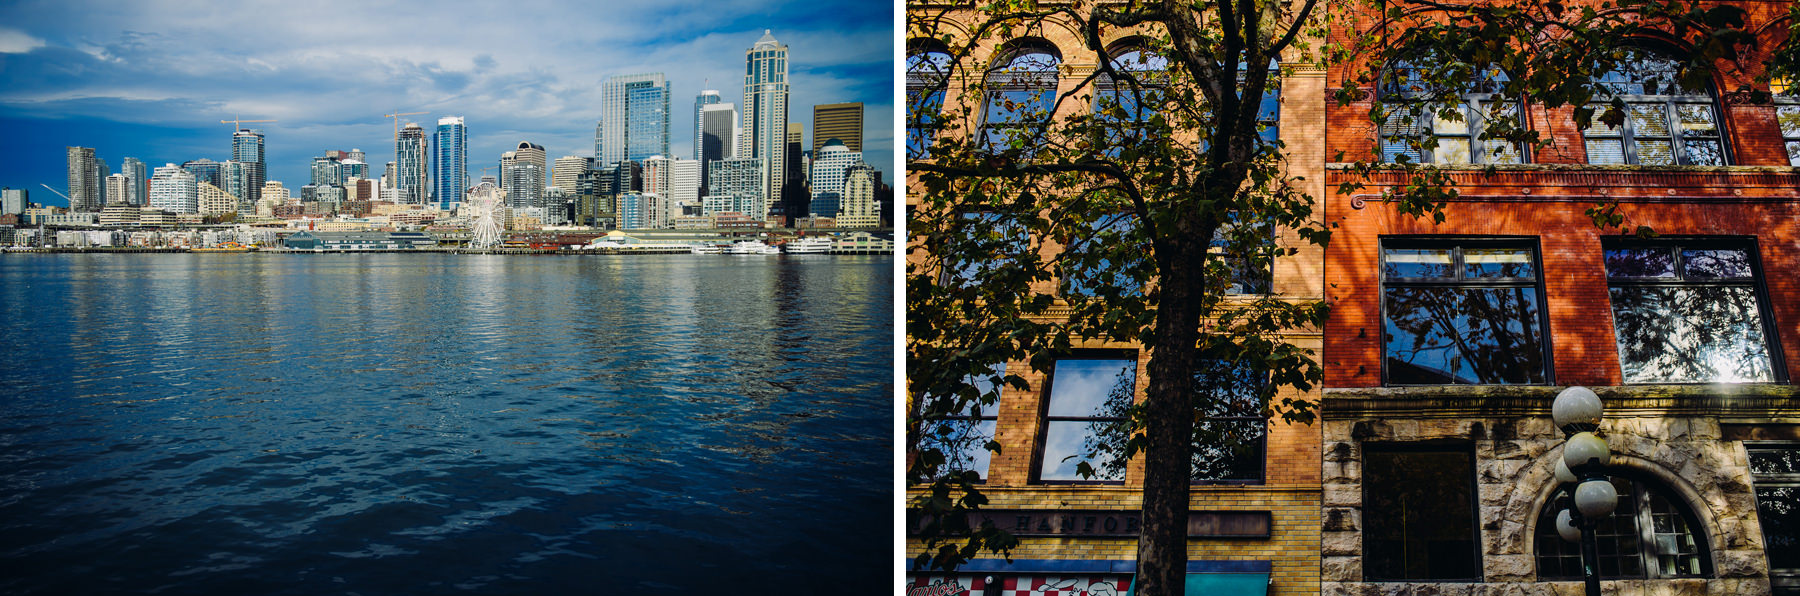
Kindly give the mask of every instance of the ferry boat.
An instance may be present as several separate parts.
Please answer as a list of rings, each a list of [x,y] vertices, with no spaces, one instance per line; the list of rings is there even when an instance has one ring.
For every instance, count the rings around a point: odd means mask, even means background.
[[[825,254],[833,248],[833,242],[828,238],[815,236],[793,240],[785,244],[785,252],[789,254]]]
[[[692,254],[723,254],[725,251],[725,247],[715,244],[696,243],[689,245]]]
[[[760,241],[752,240],[745,240],[733,244],[726,252],[728,254],[740,255],[745,254],[779,254],[779,248],[775,247],[769,246]]]

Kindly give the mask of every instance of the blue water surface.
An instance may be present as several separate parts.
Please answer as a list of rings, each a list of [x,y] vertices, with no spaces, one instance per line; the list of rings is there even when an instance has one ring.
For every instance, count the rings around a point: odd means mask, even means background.
[[[0,594],[279,594],[824,593],[888,583],[892,565],[893,257],[661,255],[604,256],[144,254],[0,254]]]

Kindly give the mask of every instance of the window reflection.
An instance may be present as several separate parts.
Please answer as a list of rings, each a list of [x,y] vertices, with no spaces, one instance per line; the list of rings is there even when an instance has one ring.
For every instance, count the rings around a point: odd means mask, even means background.
[[[1530,247],[1475,243],[1467,245],[1393,246],[1383,248],[1385,356],[1386,381],[1391,385],[1449,384],[1531,384],[1548,382],[1535,252]]]
[[[967,410],[940,417],[929,417],[922,422],[919,448],[924,449],[938,449],[946,460],[939,468],[940,476],[947,476],[965,471],[974,471],[983,479],[987,479],[991,453],[985,445],[994,439],[998,407],[999,390],[1006,364],[995,364],[987,375],[980,375],[965,379],[974,389],[976,396],[993,396],[992,403],[983,404],[978,400],[970,404]]]
[[[1632,48],[1624,63],[1597,78],[1597,82],[1625,102],[1624,120],[1619,126],[1610,126],[1598,120],[1610,104],[1596,103],[1588,105],[1596,114],[1590,128],[1585,130],[1588,160],[1592,164],[1686,165],[1726,165],[1728,161],[1717,123],[1717,108],[1710,90],[1686,90],[1680,84],[1682,63],[1663,53],[1643,48]]]
[[[1264,471],[1264,450],[1267,420],[1263,414],[1267,399],[1268,374],[1252,366],[1215,360],[1205,361],[1195,372],[1193,396],[1197,418],[1192,449],[1191,480],[1198,483],[1263,480]]]
[[[1044,481],[1123,481],[1126,461],[1117,457],[1130,430],[1126,412],[1134,400],[1137,363],[1135,359],[1074,358],[1058,360],[1054,365],[1046,410],[1043,445],[1038,477]],[[1082,478],[1077,471],[1081,462],[1089,463],[1095,473],[1092,478]]]
[[[1766,382],[1775,380],[1772,360],[1767,345],[1763,315],[1748,247],[1667,244],[1607,248],[1605,260],[1610,283],[1609,292],[1623,377],[1626,383]]]

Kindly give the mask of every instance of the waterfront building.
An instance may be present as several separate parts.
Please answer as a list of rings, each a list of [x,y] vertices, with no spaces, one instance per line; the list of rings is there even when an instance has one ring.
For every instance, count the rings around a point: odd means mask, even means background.
[[[208,158],[195,159],[183,163],[182,167],[195,177],[196,183],[207,183],[216,186],[224,186],[221,174],[221,164]]]
[[[863,148],[864,104],[859,102],[814,105],[813,111],[813,143],[811,149],[815,154],[820,151],[827,139],[839,139],[850,151],[861,152]]]
[[[399,131],[396,141],[395,177],[392,181],[395,188],[399,190],[399,201],[406,204],[424,204],[428,199],[428,162],[427,141],[423,128],[418,124],[409,122]]]
[[[828,217],[836,217],[843,194],[846,171],[853,166],[862,163],[862,153],[848,149],[842,142],[835,138],[829,140],[812,160],[811,174],[809,175],[811,194],[808,215]]]
[[[608,77],[602,84],[602,117],[595,143],[595,154],[601,163],[608,165],[626,160],[639,161],[658,155],[669,155],[670,88],[662,72]]]
[[[878,178],[876,170],[867,164],[860,162],[846,169],[840,206],[835,216],[838,227],[851,228],[868,228],[879,227],[881,220],[875,195]]]
[[[149,176],[149,170],[143,161],[130,157],[126,157],[122,159],[121,172],[131,180],[127,188],[128,198],[126,202],[131,205],[142,206],[146,205],[148,200],[147,187]]]
[[[107,206],[102,210],[99,221],[100,225],[135,225],[140,223],[140,213],[142,209],[138,206],[124,203],[115,203]]]
[[[666,210],[662,206],[662,202],[656,195],[637,192],[629,192],[618,196],[617,209],[618,229],[651,229],[660,228]]]
[[[785,169],[788,164],[788,112],[789,94],[787,46],[778,42],[768,29],[765,33],[746,53],[746,73],[744,81],[739,141],[733,156],[763,160],[763,197],[782,197],[782,188],[791,172]],[[748,214],[758,219],[767,216],[765,212]]]
[[[220,215],[238,212],[238,204],[239,198],[219,187],[206,182],[196,182],[198,212],[202,215]]]
[[[26,189],[0,188],[0,215],[22,215],[29,201],[29,194]]]
[[[733,158],[737,138],[738,114],[734,103],[715,103],[701,106],[697,124],[697,133],[696,158],[702,165],[702,188],[707,188],[709,171],[705,166],[714,161]]]
[[[563,188],[573,194],[578,190],[577,181],[584,174],[593,168],[594,159],[590,157],[576,156],[564,156],[556,159],[551,168],[551,186]]]
[[[704,215],[715,215],[726,212],[740,213],[760,219],[753,214],[765,213],[764,189],[762,185],[763,164],[760,159],[748,158],[733,158],[709,162],[709,185],[704,203]]]
[[[198,193],[195,177],[185,169],[172,163],[168,163],[164,166],[155,168],[150,183],[150,207],[174,213],[198,213]]]
[[[441,210],[450,210],[453,203],[459,203],[468,187],[467,162],[467,133],[464,118],[459,116],[447,116],[439,119],[433,139],[432,163],[430,169],[433,176],[432,199]]]
[[[245,178],[244,185],[250,195],[244,199],[253,202],[260,198],[260,193],[266,179],[264,136],[261,130],[249,129],[241,129],[234,132],[231,159],[244,164]]]
[[[67,196],[70,202],[70,209],[76,211],[99,211],[101,207],[101,181],[96,176],[94,148],[70,146],[67,150]]]
[[[105,195],[111,199],[108,205],[121,204],[126,204],[129,193],[128,189],[129,183],[129,178],[123,174],[111,174],[105,180],[106,190]]]
[[[669,223],[687,207],[692,206],[695,210],[699,209],[700,162],[694,160],[676,159],[656,156],[644,161],[644,178],[645,192],[658,196],[668,212],[661,221]]]

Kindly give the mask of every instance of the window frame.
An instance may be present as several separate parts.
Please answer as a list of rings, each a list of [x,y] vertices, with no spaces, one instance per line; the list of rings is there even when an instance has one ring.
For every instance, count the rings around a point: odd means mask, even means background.
[[[1259,485],[1267,483],[1268,465],[1268,449],[1269,419],[1259,413],[1252,416],[1211,416],[1196,412],[1196,423],[1207,422],[1252,422],[1260,424],[1260,432],[1255,441],[1255,461],[1256,472],[1254,478],[1234,478],[1200,479],[1195,478],[1190,462],[1189,486],[1214,486]],[[1247,372],[1257,375],[1258,386],[1253,389],[1259,394],[1253,397],[1260,405],[1263,401],[1261,393],[1272,393],[1272,381],[1267,370],[1259,371],[1250,368]],[[1233,366],[1244,367],[1246,363],[1237,363]],[[1213,360],[1209,362],[1224,363],[1224,361]],[[1194,372],[1196,376],[1203,372],[1198,370]]]
[[[986,442],[997,440],[999,411],[1005,396],[1005,376],[1010,363],[1003,362],[995,365],[991,370],[992,378],[997,380],[982,395],[992,392],[996,398],[992,404],[972,403],[968,412],[932,416],[920,412],[920,418],[925,426],[934,423],[965,423],[972,427],[965,431],[966,435],[979,434],[979,428],[982,422],[993,422],[992,431],[986,434],[986,440],[974,448],[986,451]],[[979,471],[979,477],[974,484],[985,484],[989,480],[992,463],[990,450],[987,457],[987,465]],[[989,377],[973,379],[965,378],[966,381],[978,387],[988,384]],[[947,468],[939,469],[940,478],[954,471],[967,471]],[[922,449],[927,446],[927,438],[922,431],[918,447]],[[949,454],[945,453],[945,467],[950,464]],[[921,410],[925,407],[922,401],[919,406]],[[935,443],[929,446],[937,447],[942,445]]]
[[[1612,328],[1615,351],[1618,355],[1622,385],[1695,385],[1724,383],[1737,384],[1785,384],[1788,380],[1782,352],[1779,331],[1773,320],[1772,304],[1766,285],[1766,278],[1760,264],[1760,251],[1754,236],[1663,236],[1655,239],[1607,238],[1602,241],[1602,272],[1606,276],[1608,295],[1608,314],[1613,320]],[[1615,287],[1666,287],[1670,288],[1723,287],[1749,287],[1758,311],[1759,321],[1770,368],[1770,380],[1732,382],[1711,380],[1689,381],[1652,380],[1635,382],[1625,378],[1625,359],[1620,350],[1617,314],[1613,307],[1611,293]],[[1741,249],[1746,253],[1751,275],[1749,279],[1687,281],[1685,277],[1683,249]],[[1607,250],[1644,247],[1667,248],[1672,254],[1671,267],[1677,275],[1673,278],[1635,278],[1615,279],[1605,269],[1604,254]]]
[[[1053,124],[1064,59],[1053,44],[1039,41],[1022,41],[995,54],[1004,60],[996,60],[983,75],[980,127],[980,140],[977,146],[990,153],[999,153],[1008,149],[997,145],[996,141],[1005,142],[1017,134],[1025,134],[1030,138],[1041,137]],[[994,117],[1007,93],[1025,92],[1036,96],[1035,102],[1044,102],[1042,120],[1022,118],[1017,121],[995,121]],[[1030,55],[1043,55],[1055,60],[1048,70],[1013,70],[1013,62]],[[1036,153],[1028,143],[1022,150],[1026,157]],[[1019,110],[1004,110],[1018,116],[1025,115]],[[1004,131],[1028,131],[1019,133],[1009,134]]]
[[[1010,234],[1008,230],[1023,232],[1016,237],[1010,239],[1020,253],[1032,251],[1032,236],[1025,224],[1014,220],[1017,214],[999,210],[969,210],[956,212],[957,234],[965,234],[970,220],[988,220],[986,227],[996,232],[998,238],[997,242],[1006,242]],[[940,270],[938,274],[938,286],[943,287],[963,289],[975,284],[979,277],[979,271],[985,267],[992,267],[992,261],[962,266],[946,258],[940,260]],[[997,256],[1006,257],[1007,247],[996,248]],[[963,274],[974,274],[955,283]]]
[[[1496,386],[1556,386],[1556,371],[1554,359],[1554,339],[1550,332],[1549,310],[1545,286],[1541,238],[1534,236],[1397,235],[1379,237],[1376,257],[1381,377],[1383,387]],[[1538,305],[1536,325],[1542,340],[1541,359],[1543,370],[1543,382],[1507,383],[1465,383],[1401,384],[1392,382],[1388,364],[1388,290],[1396,285],[1403,287],[1461,287],[1465,288],[1530,287],[1535,293]],[[1531,251],[1535,273],[1533,281],[1523,282],[1513,279],[1475,280],[1460,279],[1464,263],[1462,251],[1464,247],[1489,248],[1525,248]],[[1410,278],[1390,279],[1385,272],[1385,250],[1391,248],[1439,248],[1452,247],[1452,266],[1458,273],[1459,279],[1451,281],[1433,281],[1426,278]]]
[[[1100,479],[1098,475],[1091,479],[1048,479],[1044,477],[1047,465],[1053,465],[1048,459],[1049,438],[1051,423],[1088,422],[1130,423],[1128,418],[1096,416],[1079,417],[1071,416],[1053,416],[1050,412],[1056,384],[1056,364],[1065,361],[1092,360],[1122,360],[1131,362],[1132,376],[1132,406],[1139,401],[1138,391],[1140,367],[1138,351],[1132,350],[1099,349],[1095,350],[1081,350],[1057,356],[1051,369],[1046,375],[1039,394],[1037,434],[1034,441],[1030,479],[1033,484],[1044,485],[1124,485],[1128,475],[1122,470],[1119,478],[1115,480]]]
[[[1471,82],[1455,95],[1455,108],[1463,118],[1464,131],[1459,133],[1442,133],[1437,131],[1440,110],[1448,106],[1430,100],[1429,93],[1407,89],[1395,89],[1402,83],[1382,81],[1377,83],[1377,90],[1383,104],[1390,107],[1388,118],[1376,126],[1377,138],[1376,146],[1381,155],[1381,163],[1401,163],[1394,157],[1411,154],[1406,150],[1417,151],[1412,163],[1457,166],[1516,165],[1533,163],[1530,146],[1499,139],[1481,139],[1488,126],[1488,115],[1497,93],[1482,90],[1482,86],[1497,84],[1478,74],[1478,79]],[[1420,144],[1428,137],[1437,141],[1437,147],[1443,147],[1443,139],[1458,139],[1467,142],[1469,162],[1438,162],[1436,148],[1428,150]],[[1490,157],[1489,144],[1512,144],[1517,159],[1509,162],[1495,161]],[[1398,127],[1409,112],[1413,120],[1411,126],[1421,130],[1416,138],[1400,134],[1398,130],[1389,131],[1390,127]],[[1521,97],[1509,107],[1520,120],[1523,128],[1527,107]],[[1402,61],[1387,69],[1394,72],[1418,70],[1410,61]],[[1398,143],[1403,151],[1389,153],[1389,143]],[[1510,76],[1501,71],[1501,76]]]
[[[1709,80],[1703,90],[1670,94],[1616,93],[1611,96],[1626,104],[1621,125],[1615,129],[1598,121],[1598,117],[1609,107],[1609,103],[1594,103],[1587,106],[1596,109],[1589,127],[1581,131],[1586,163],[1596,165],[1704,166],[1710,167],[1735,165],[1735,161],[1726,130],[1724,114],[1714,83]],[[1655,106],[1660,107],[1669,131],[1667,136],[1656,136],[1655,140],[1667,139],[1670,143],[1672,164],[1643,164],[1637,142],[1654,138],[1637,134],[1632,113],[1633,106]],[[1717,139],[1721,164],[1690,164],[1686,147],[1689,135],[1682,124],[1679,106],[1704,104],[1712,119],[1714,135],[1692,135],[1698,140]],[[1594,162],[1593,140],[1619,140],[1622,163]],[[1645,46],[1631,48],[1639,54],[1638,63],[1653,60],[1679,61],[1673,52]],[[1624,82],[1603,80],[1619,70],[1599,74],[1594,80],[1601,88],[1616,85],[1645,85],[1654,81],[1635,80]],[[1609,134],[1595,134],[1595,130],[1604,129],[1615,131]],[[1670,72],[1671,78],[1680,71]]]
[[[1631,519],[1637,534],[1635,558],[1642,573],[1638,575],[1615,575],[1601,574],[1601,581],[1630,580],[1706,579],[1716,577],[1712,545],[1705,526],[1694,512],[1694,507],[1664,483],[1638,473],[1615,473],[1610,478],[1626,480],[1630,485],[1629,494],[1619,490],[1620,499],[1631,498],[1633,510]],[[1652,506],[1652,496],[1658,496],[1672,505],[1693,536],[1701,571],[1697,574],[1678,573],[1664,576],[1657,565],[1655,512]],[[1583,575],[1549,575],[1543,572],[1544,558],[1568,558],[1567,552],[1548,556],[1538,545],[1543,542],[1553,542],[1574,551],[1574,556],[1580,558],[1580,544],[1568,544],[1558,534],[1554,525],[1557,514],[1571,506],[1571,492],[1565,488],[1557,488],[1540,509],[1536,530],[1533,536],[1533,564],[1540,581],[1579,581]],[[1617,553],[1611,555],[1601,552],[1601,558],[1631,558],[1633,554]],[[1616,510],[1610,517],[1619,515]]]
[[[1783,94],[1774,96],[1774,103],[1776,110],[1777,127],[1782,133],[1784,147],[1791,166],[1800,168],[1800,97]],[[1796,123],[1792,130],[1785,126],[1782,117],[1782,111],[1788,111],[1794,114],[1793,119]]]
[[[1480,520],[1481,501],[1477,467],[1479,463],[1473,444],[1467,442],[1434,440],[1402,443],[1370,442],[1361,444],[1360,470],[1364,470],[1360,480],[1361,498],[1364,508],[1361,536],[1362,560],[1362,581],[1370,583],[1408,583],[1421,582],[1444,583],[1484,583],[1485,577],[1483,531]],[[1368,562],[1372,550],[1370,541],[1374,533],[1370,532],[1368,505],[1373,502],[1370,498],[1371,484],[1368,480],[1369,458],[1374,453],[1441,453],[1461,455],[1467,458],[1469,474],[1463,480],[1469,488],[1469,524],[1472,535],[1471,545],[1472,567],[1478,575],[1470,578],[1380,578],[1372,574]]]
[[[1768,574],[1772,585],[1774,596],[1789,596],[1800,593],[1800,567],[1775,567],[1773,561],[1768,558],[1768,544],[1770,533],[1763,519],[1761,508],[1762,498],[1757,496],[1759,527],[1764,538],[1765,560],[1769,561]],[[1751,471],[1752,494],[1756,496],[1756,490],[1763,488],[1790,488],[1800,493],[1800,471],[1774,474],[1765,473],[1761,474]],[[1800,452],[1800,443],[1781,441],[1743,441],[1747,454],[1766,451],[1789,451]]]
[[[933,46],[916,47],[907,56],[905,87],[907,105],[905,156],[914,159],[931,159],[930,148],[935,144],[936,135],[932,128],[936,124],[948,91],[948,82],[955,65],[954,58],[942,48]],[[915,59],[921,64],[929,62],[925,57],[933,54],[941,54],[945,58],[942,72],[934,73],[915,68]]]

